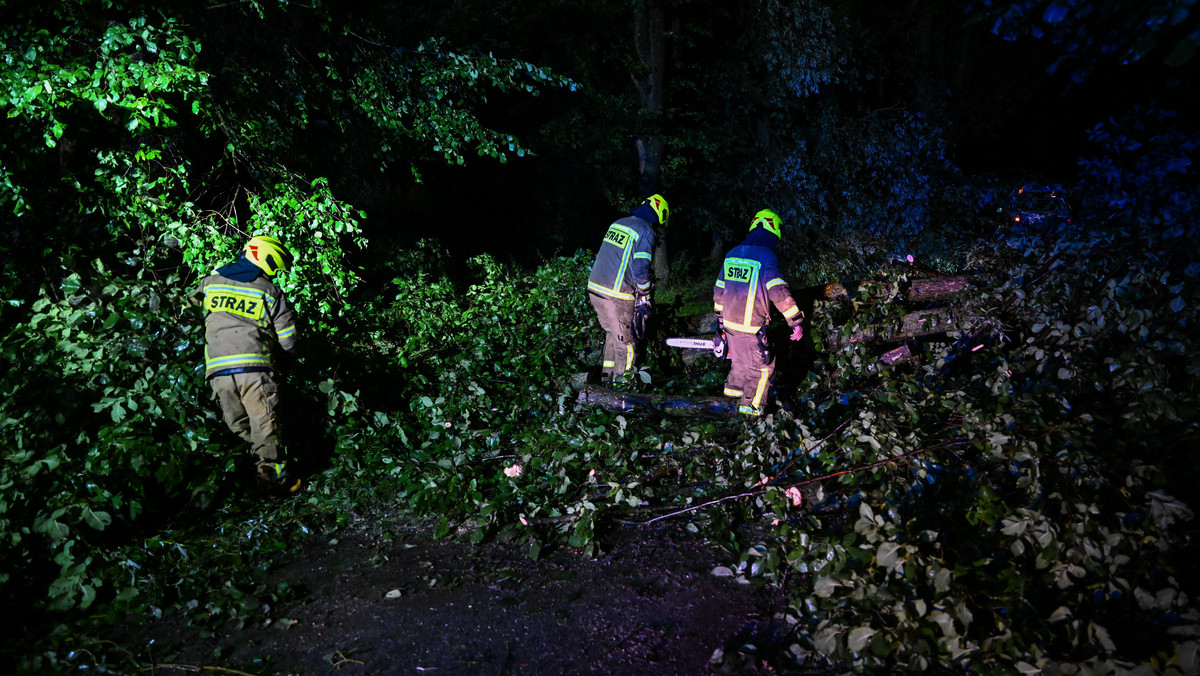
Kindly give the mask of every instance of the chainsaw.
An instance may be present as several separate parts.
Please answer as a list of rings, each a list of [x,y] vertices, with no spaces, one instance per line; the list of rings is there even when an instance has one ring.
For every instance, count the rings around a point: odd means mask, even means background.
[[[666,342],[668,346],[686,349],[704,349],[711,350],[717,359],[726,357],[728,353],[726,336],[723,331],[710,339],[704,338],[667,338]]]

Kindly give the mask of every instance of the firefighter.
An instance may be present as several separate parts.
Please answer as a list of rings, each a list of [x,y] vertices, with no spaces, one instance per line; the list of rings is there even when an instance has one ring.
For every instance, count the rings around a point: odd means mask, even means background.
[[[650,276],[652,256],[660,227],[666,229],[670,209],[662,195],[655,194],[645,199],[628,217],[619,219],[610,225],[603,239],[589,277],[588,294],[601,326],[606,333],[602,359],[601,382],[607,384],[621,381],[624,373],[632,368],[635,360],[635,347],[650,311],[649,295],[652,287]]]
[[[205,374],[228,427],[250,445],[256,480],[260,486],[272,492],[293,493],[299,489],[301,480],[288,477],[277,434],[276,411],[279,399],[270,352],[274,341],[284,350],[294,354],[297,344],[296,327],[292,310],[282,292],[271,279],[291,264],[293,256],[276,238],[257,235],[248,241],[240,258],[200,281],[195,297],[205,310]]]
[[[724,396],[739,398],[739,413],[749,416],[762,416],[774,375],[775,361],[766,336],[766,329],[770,319],[770,303],[774,305],[787,321],[791,329],[790,340],[795,341],[802,339],[804,314],[799,310],[780,271],[775,252],[781,236],[781,220],[775,212],[765,209],[755,215],[746,239],[726,255],[713,291],[715,309],[719,323],[727,338],[731,367],[724,389]]]

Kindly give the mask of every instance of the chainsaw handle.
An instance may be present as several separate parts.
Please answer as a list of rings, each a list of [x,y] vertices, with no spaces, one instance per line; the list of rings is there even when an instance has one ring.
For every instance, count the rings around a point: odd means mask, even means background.
[[[714,337],[713,342],[713,352],[716,358],[720,359],[726,357],[728,353],[728,343],[726,334],[722,327]]]

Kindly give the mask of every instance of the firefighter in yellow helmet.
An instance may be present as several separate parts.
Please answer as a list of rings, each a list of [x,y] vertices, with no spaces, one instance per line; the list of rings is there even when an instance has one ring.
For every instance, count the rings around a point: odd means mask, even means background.
[[[775,367],[775,359],[766,338],[766,328],[770,320],[770,304],[774,305],[791,327],[790,340],[795,341],[802,339],[804,315],[797,306],[781,273],[774,251],[781,238],[781,220],[775,212],[765,209],[755,215],[746,239],[727,254],[714,287],[714,308],[726,334],[731,367],[724,389],[724,395],[739,398],[739,413],[750,416],[760,416],[764,412]]]
[[[205,310],[205,374],[229,428],[249,444],[255,467],[255,477],[261,486],[274,492],[293,493],[299,489],[300,479],[288,477],[277,436],[276,410],[279,400],[270,353],[271,344],[276,341],[283,350],[294,352],[297,345],[296,327],[292,310],[283,293],[272,280],[277,273],[288,268],[294,257],[275,237],[257,236],[249,239],[239,260],[222,267],[200,281],[195,297]]]
[[[601,381],[605,383],[617,382],[634,364],[636,344],[650,308],[649,296],[652,286],[650,276],[651,264],[659,227],[666,228],[670,208],[662,195],[656,194],[647,198],[628,216],[617,220],[608,227],[591,270],[588,285],[588,294],[601,326],[606,333],[602,359]]]

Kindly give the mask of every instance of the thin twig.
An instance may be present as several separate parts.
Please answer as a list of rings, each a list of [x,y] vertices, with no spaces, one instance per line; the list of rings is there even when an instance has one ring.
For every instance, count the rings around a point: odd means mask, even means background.
[[[333,670],[336,670],[348,663],[360,664],[364,664],[363,661],[352,659],[348,657],[338,650],[333,655],[334,660],[331,660],[331,666]]]
[[[963,441],[955,441],[915,450],[897,456],[893,456],[876,462],[789,484],[778,486],[782,488],[798,487],[830,479],[879,467],[931,451],[945,449],[955,445],[961,445],[969,442]],[[641,522],[634,522],[638,525],[645,525],[732,500],[759,495],[765,492],[769,486],[764,485],[746,492],[729,495],[663,515]]]
[[[793,454],[793,457],[783,465],[775,476],[762,479],[759,484],[764,485],[768,485],[772,483],[780,477],[784,476],[789,468],[801,457],[809,454],[821,446],[850,422],[853,416],[847,418],[826,436],[818,441],[812,446],[804,450],[802,454]]]
[[[152,670],[165,669],[194,672],[209,671],[233,674],[240,676],[255,676],[252,673],[224,667],[214,666],[202,666],[179,664],[159,664],[151,667]]]

